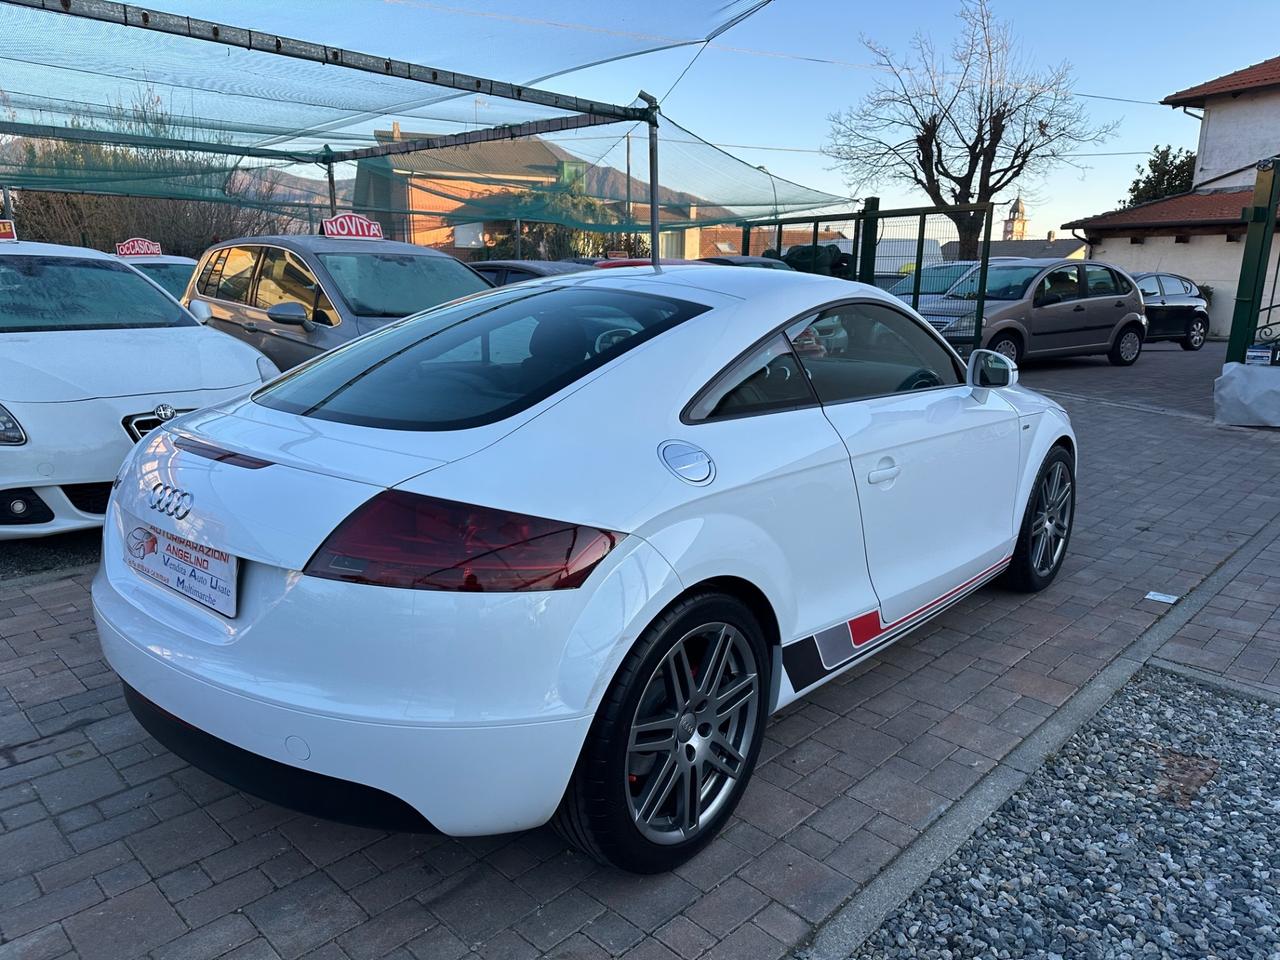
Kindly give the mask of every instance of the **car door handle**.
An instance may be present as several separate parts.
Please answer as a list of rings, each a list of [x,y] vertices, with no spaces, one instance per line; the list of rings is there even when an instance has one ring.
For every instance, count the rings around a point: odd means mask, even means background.
[[[243,325],[243,329],[250,332],[258,332],[259,328],[255,321],[246,321]]]
[[[867,475],[868,482],[873,484],[884,483],[895,479],[900,473],[900,467],[892,464],[888,466],[882,466],[870,471]]]
[[[1073,312],[1083,312],[1086,308],[1082,305],[1078,305],[1073,308]]]
[[[1122,308],[1126,305],[1125,301],[1121,300],[1114,303],[1115,308]],[[1162,305],[1165,301],[1161,301]]]

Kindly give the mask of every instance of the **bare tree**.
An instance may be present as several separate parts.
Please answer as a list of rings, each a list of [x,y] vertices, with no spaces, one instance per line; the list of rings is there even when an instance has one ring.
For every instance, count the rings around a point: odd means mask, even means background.
[[[157,240],[168,253],[196,256],[218,239],[272,232],[288,232],[306,226],[281,215],[272,202],[278,190],[277,170],[245,166],[238,157],[166,146],[120,146],[86,140],[6,136],[0,139],[0,153],[19,173],[24,188],[17,192],[14,206],[21,236],[28,239],[113,250],[116,242],[138,235]],[[181,138],[184,125],[152,92],[143,89],[130,104],[113,106],[105,118],[70,114],[66,126],[72,130],[104,129],[109,132],[153,137],[159,144]]]
[[[863,42],[887,76],[857,106],[829,118],[833,128],[825,152],[836,160],[856,192],[888,180],[906,183],[922,190],[934,204],[944,208],[995,201],[1022,179],[1040,176],[1058,163],[1072,163],[1071,156],[1081,145],[1100,143],[1111,135],[1115,125],[1094,125],[1072,92],[1073,74],[1069,63],[1038,69],[1025,62],[1007,24],[995,19],[986,0],[963,0],[959,16],[962,25],[948,58],[941,55],[928,35],[916,34],[907,57],[900,58],[882,45],[864,37]],[[958,211],[948,213],[959,234],[959,258],[972,259],[978,252],[983,215]]]

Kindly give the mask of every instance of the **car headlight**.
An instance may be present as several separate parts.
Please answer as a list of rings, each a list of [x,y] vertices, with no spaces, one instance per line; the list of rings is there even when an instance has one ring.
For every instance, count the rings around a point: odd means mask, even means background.
[[[257,365],[260,377],[263,383],[265,383],[279,375],[280,371],[266,356],[259,356],[257,359]]]
[[[16,419],[4,406],[0,404],[0,445],[20,445],[25,443],[27,438],[21,426]]]

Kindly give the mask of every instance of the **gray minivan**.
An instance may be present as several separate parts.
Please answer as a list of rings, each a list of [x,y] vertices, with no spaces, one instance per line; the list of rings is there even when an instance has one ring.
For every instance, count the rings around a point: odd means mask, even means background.
[[[1090,260],[1028,259],[989,263],[984,306],[983,347],[1001,353],[1017,363],[1027,357],[1105,354],[1114,365],[1128,366],[1138,359],[1148,329],[1143,299],[1131,277],[1115,266]],[[971,340],[979,274],[975,272],[940,298],[920,308],[926,320],[951,341]]]
[[[253,345],[284,370],[394,320],[450,300],[489,288],[491,284],[463,263],[436,250],[395,241],[296,235],[244,238],[218,243],[205,252],[189,284],[182,302],[211,326]]]

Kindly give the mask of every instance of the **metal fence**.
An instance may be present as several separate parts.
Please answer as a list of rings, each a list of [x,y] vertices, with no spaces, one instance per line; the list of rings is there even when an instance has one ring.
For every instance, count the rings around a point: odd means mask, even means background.
[[[943,208],[933,207],[881,210],[877,198],[868,198],[860,211],[742,223],[742,254],[778,258],[796,270],[874,284],[914,307],[962,353],[980,346],[994,204],[981,204]]]

